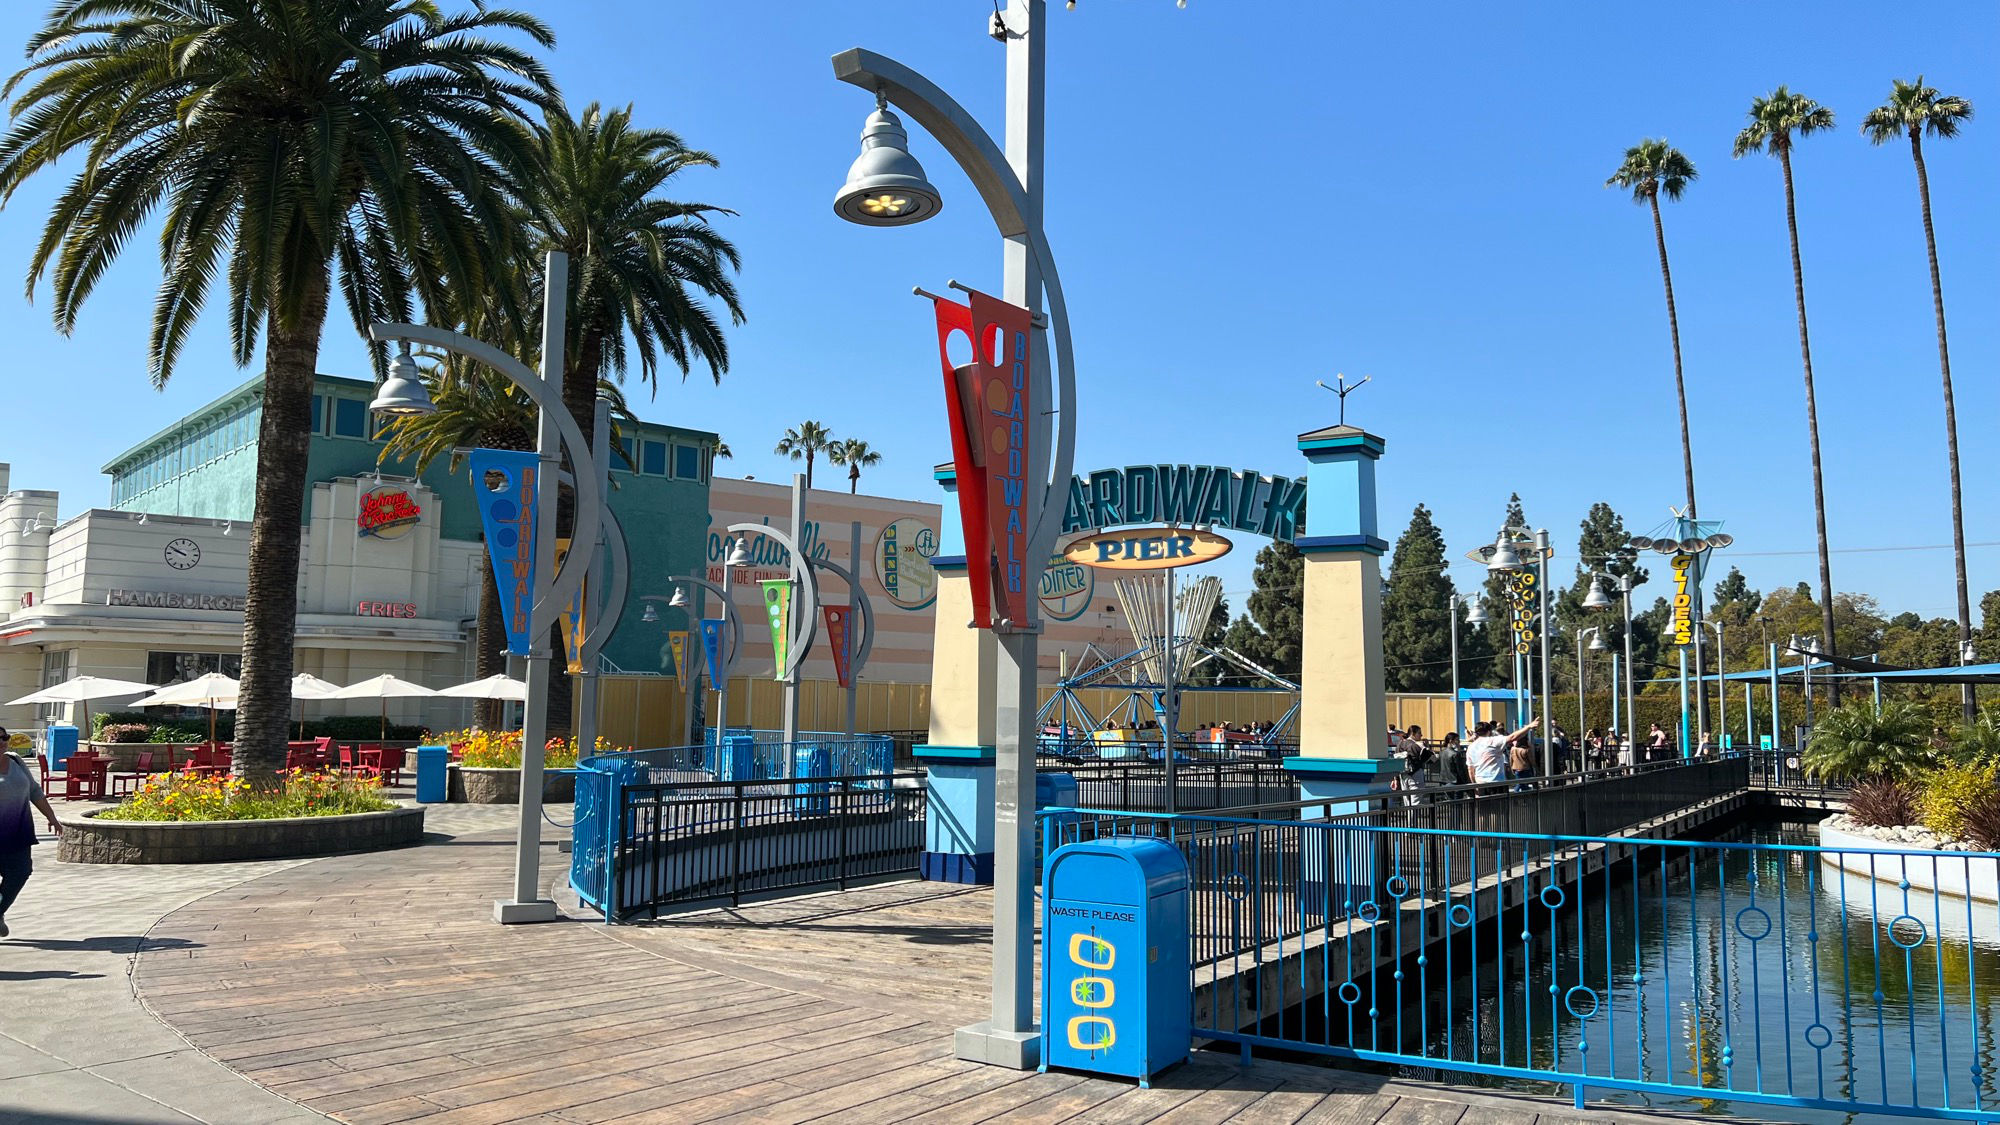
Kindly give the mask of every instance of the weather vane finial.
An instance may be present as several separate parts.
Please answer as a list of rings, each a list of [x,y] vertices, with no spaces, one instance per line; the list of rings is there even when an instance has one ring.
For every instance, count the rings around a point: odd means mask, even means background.
[[[1336,393],[1340,400],[1339,425],[1345,426],[1345,406],[1346,396],[1372,380],[1372,375],[1363,377],[1357,382],[1351,385],[1346,383],[1344,374],[1336,374],[1336,381],[1339,386],[1330,386],[1322,380],[1316,381],[1318,386],[1331,392]]]

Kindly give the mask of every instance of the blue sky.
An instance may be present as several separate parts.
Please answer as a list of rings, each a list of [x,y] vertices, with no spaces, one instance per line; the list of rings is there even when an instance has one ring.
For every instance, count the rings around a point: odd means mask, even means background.
[[[1688,153],[1703,177],[1668,214],[1704,516],[1725,519],[1738,541],[1727,553],[1762,588],[1813,576],[1813,533],[1800,374],[1778,168],[1768,157],[1728,157],[1749,100],[1783,82],[1836,110],[1838,131],[1803,141],[1795,160],[1837,586],[1930,616],[1952,613],[1950,551],[1873,551],[1950,542],[1938,373],[1913,174],[1906,146],[1870,147],[1857,125],[1897,77],[1925,76],[1983,111],[1959,140],[1927,148],[1952,336],[1971,542],[1997,541],[1996,444],[2000,216],[1989,187],[2000,178],[2000,6],[1968,5],[1950,30],[1884,17],[1880,4],[1815,4],[1812,19],[1746,5],[1340,5],[1256,0],[1089,0],[1050,12],[1047,229],[1072,305],[1081,378],[1079,467],[1168,460],[1300,472],[1295,434],[1332,421],[1335,403],[1314,380],[1373,374],[1350,414],[1389,442],[1379,479],[1385,536],[1393,540],[1416,502],[1430,505],[1455,555],[1491,537],[1512,490],[1554,535],[1567,572],[1577,523],[1592,502],[1610,501],[1639,532],[1665,518],[1682,493],[1663,302],[1647,213],[1601,185],[1630,143],[1663,134]],[[983,207],[937,145],[919,133],[913,147],[948,197],[941,217],[905,231],[855,228],[830,213],[870,99],[831,77],[829,55],[858,44],[896,57],[929,75],[999,133],[1003,49],[984,35],[985,0],[934,0],[890,9],[848,4],[524,3],[557,29],[553,66],[571,101],[635,102],[638,116],[718,155],[721,169],[687,175],[678,192],[740,211],[721,224],[742,250],[748,323],[732,333],[733,365],[720,388],[702,371],[633,399],[646,418],[720,431],[738,454],[729,469],[773,480],[789,470],[769,449],[787,425],[812,417],[885,453],[863,486],[892,494],[930,496],[929,466],[947,456],[930,311],[908,291],[955,278],[997,292],[999,252]],[[60,488],[67,512],[107,501],[104,459],[246,377],[230,364],[221,316],[207,318],[166,392],[145,383],[145,327],[158,274],[151,241],[136,238],[67,340],[12,285],[0,303],[11,368],[7,440],[15,488]],[[0,276],[19,279],[57,180],[45,178],[0,211]],[[359,375],[364,352],[342,319],[331,322],[320,369]],[[44,5],[27,0],[0,7],[0,43],[22,44]],[[1246,539],[1220,569],[1239,609],[1256,543]],[[1971,551],[1974,593],[2000,585],[2000,547]]]

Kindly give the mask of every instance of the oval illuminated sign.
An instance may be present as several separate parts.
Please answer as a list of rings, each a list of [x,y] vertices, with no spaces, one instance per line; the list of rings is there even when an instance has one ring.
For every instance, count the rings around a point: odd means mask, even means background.
[[[1185,566],[1214,560],[1229,553],[1233,545],[1227,538],[1209,531],[1155,527],[1151,528],[1131,528],[1102,532],[1076,541],[1063,551],[1063,557],[1074,563],[1103,569],[1148,570]]]

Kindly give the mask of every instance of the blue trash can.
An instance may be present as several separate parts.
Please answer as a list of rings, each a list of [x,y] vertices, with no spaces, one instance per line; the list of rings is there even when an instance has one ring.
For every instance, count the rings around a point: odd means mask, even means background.
[[[1189,917],[1190,877],[1187,862],[1175,846],[1151,838],[1115,837],[1069,844],[1055,850],[1045,864],[1043,894],[1043,993],[1045,1065],[1136,1078],[1144,1087],[1159,1070],[1188,1058],[1192,1040]]]
[[[416,763],[416,800],[420,803],[442,803],[448,801],[448,776],[449,754],[448,747],[443,745],[418,746],[415,751]]]
[[[79,745],[79,731],[73,724],[55,724],[46,727],[45,754],[51,772],[63,770],[69,757],[75,753]]]
[[[1038,772],[1035,779],[1036,797],[1035,803],[1038,811],[1050,808],[1075,808],[1078,804],[1078,787],[1076,777],[1071,773]],[[1080,820],[1079,814],[1065,813],[1042,819],[1043,830],[1037,834],[1035,860],[1038,868],[1045,858],[1048,837],[1052,835],[1059,846],[1064,840],[1064,829]]]

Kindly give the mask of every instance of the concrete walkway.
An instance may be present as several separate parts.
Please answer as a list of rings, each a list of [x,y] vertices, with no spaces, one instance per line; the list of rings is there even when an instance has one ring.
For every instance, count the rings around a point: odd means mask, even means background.
[[[13,937],[0,941],[0,1125],[111,1125],[203,1122],[212,1125],[254,1125],[327,1121],[325,1116],[254,1084],[202,1052],[154,1016],[135,992],[131,975],[141,948],[160,955],[196,947],[196,940],[146,936],[160,919],[186,905],[312,860],[153,867],[58,863],[52,839],[36,849],[36,874],[7,917]],[[513,808],[437,806],[426,817],[431,833],[493,832],[512,823]],[[99,806],[95,802],[56,805],[64,820]]]

